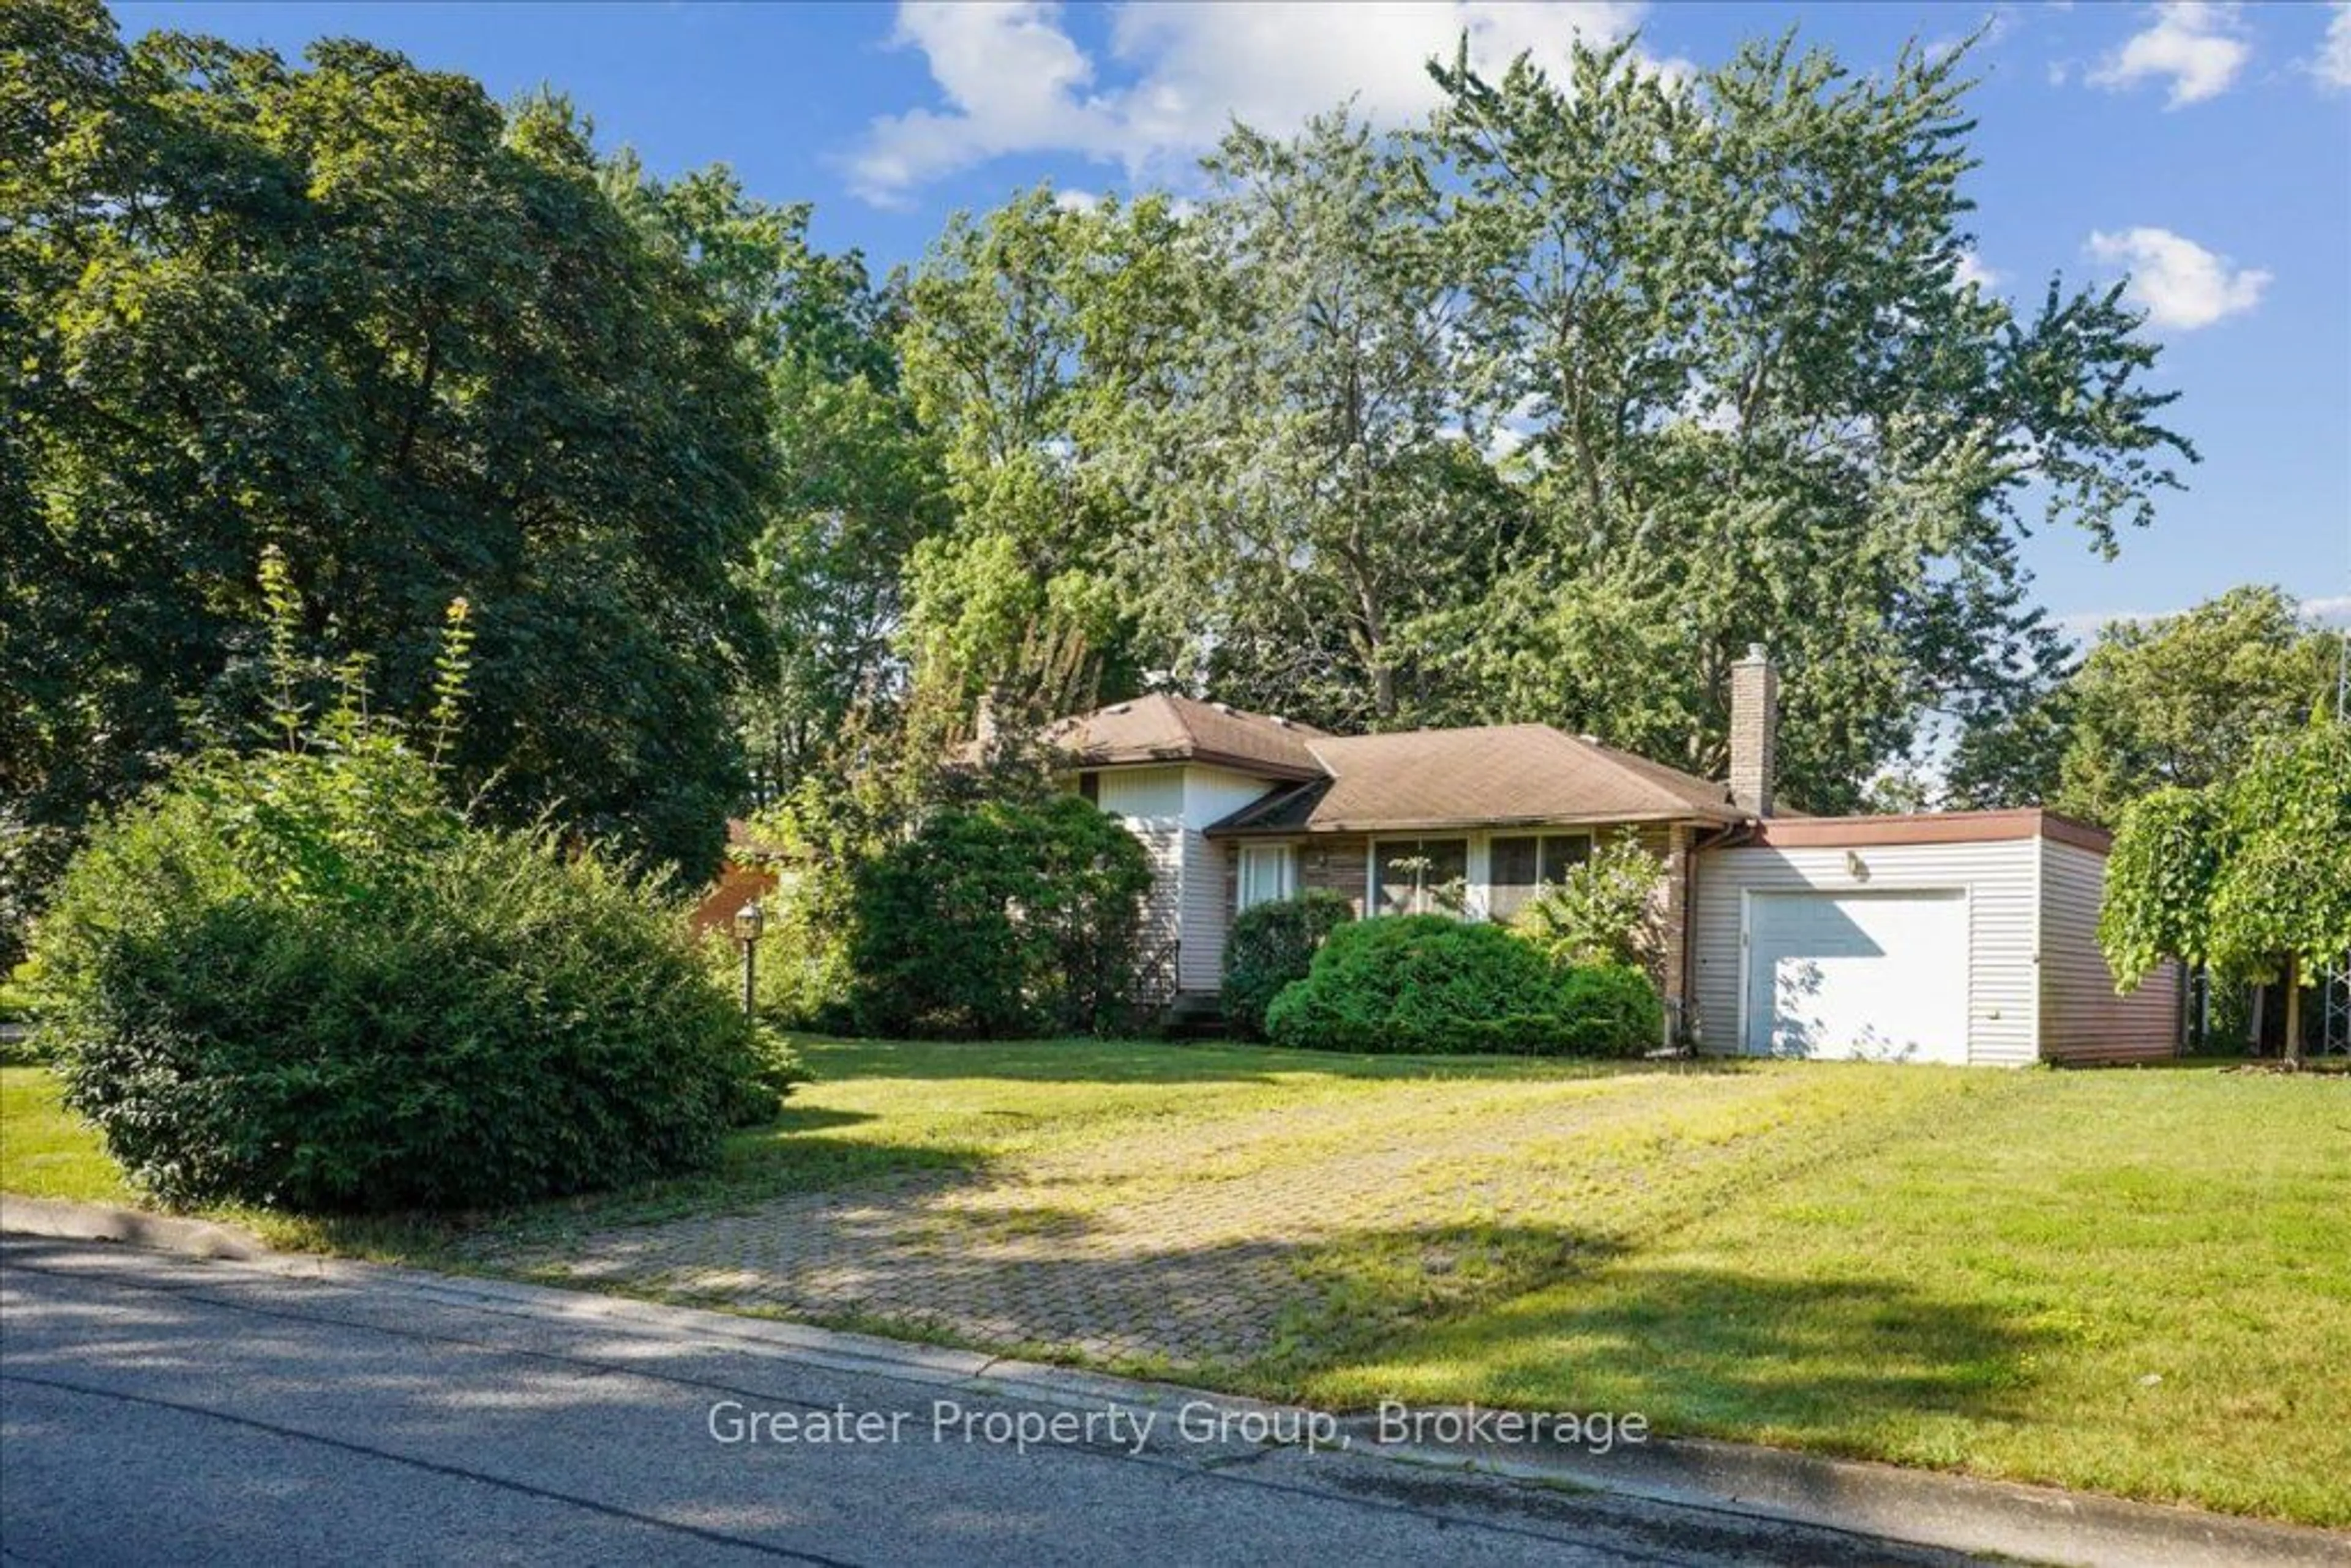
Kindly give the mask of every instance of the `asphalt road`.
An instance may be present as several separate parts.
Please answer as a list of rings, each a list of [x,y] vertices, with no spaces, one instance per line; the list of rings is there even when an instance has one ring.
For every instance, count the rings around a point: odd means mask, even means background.
[[[1365,1454],[1264,1446],[1203,1416],[1190,1433],[1108,1423],[1023,1444],[1019,1425],[1092,1414],[879,1370],[850,1370],[729,1338],[698,1313],[656,1326],[470,1301],[400,1276],[321,1281],[99,1245],[11,1238],[0,1242],[0,1559],[11,1563],[1207,1563],[1884,1564],[1958,1563],[1952,1556],[1847,1534],[1410,1466]]]

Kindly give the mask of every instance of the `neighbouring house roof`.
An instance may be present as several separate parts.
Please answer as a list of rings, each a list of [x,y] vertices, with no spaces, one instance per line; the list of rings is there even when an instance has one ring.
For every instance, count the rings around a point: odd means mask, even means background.
[[[1181,696],[1155,694],[1104,706],[1091,713],[1061,720],[1047,727],[1039,738],[1081,768],[1188,761],[1229,767],[1269,779],[1302,780],[1321,777],[1325,770],[1308,747],[1308,740],[1327,738],[1322,731],[1301,723]]]
[[[1691,820],[1733,824],[1749,819],[1729,802],[1728,788],[1542,725],[1527,724],[1350,737],[1310,735],[1303,744],[1322,774],[1278,789],[1209,828],[1217,835],[1408,831],[1522,824]]]

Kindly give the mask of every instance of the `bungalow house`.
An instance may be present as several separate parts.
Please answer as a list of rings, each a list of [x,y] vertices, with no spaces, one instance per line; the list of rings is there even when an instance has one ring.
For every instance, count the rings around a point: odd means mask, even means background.
[[[1713,782],[1540,724],[1339,737],[1286,719],[1175,695],[1146,695],[1061,721],[1047,730],[1071,789],[1123,821],[1150,850],[1157,873],[1148,908],[1178,998],[1217,991],[1227,933],[1238,910],[1313,887],[1339,893],[1362,915],[1447,908],[1471,918],[1506,918],[1605,838],[1630,830],[1664,862],[1658,979],[1676,1033],[1711,1052],[1873,1057],[1989,1065],[2168,1056],[2180,1038],[2178,977],[2167,971],[2121,998],[2094,938],[2108,839],[2101,831],[2038,810],[1839,818],[1775,815],[1771,806],[1777,672],[1760,647],[1735,666],[1729,779]]]

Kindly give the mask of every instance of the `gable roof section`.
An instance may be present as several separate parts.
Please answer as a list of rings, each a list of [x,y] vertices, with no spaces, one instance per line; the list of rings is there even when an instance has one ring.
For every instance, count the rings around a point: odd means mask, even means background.
[[[1321,731],[1304,724],[1189,698],[1161,694],[1134,698],[1054,723],[1040,737],[1081,768],[1186,761],[1228,767],[1263,778],[1302,781],[1322,777],[1325,769],[1308,747],[1310,739],[1326,738]]]
[[[1514,725],[1353,737],[1311,736],[1303,744],[1328,774],[1274,792],[1208,829],[1217,834],[1409,831],[1560,822],[1696,820],[1730,823],[1748,820],[1729,800],[1727,787],[1540,725]]]

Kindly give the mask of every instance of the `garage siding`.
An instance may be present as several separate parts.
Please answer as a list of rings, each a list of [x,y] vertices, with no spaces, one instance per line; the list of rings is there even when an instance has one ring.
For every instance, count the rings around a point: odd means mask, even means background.
[[[2113,976],[2095,940],[2106,857],[2097,852],[2053,840],[2043,840],[2042,1052],[2046,1060],[2078,1062],[2142,1060],[2177,1055],[2179,1034],[2179,976],[2177,965],[2167,961],[2127,997],[2116,994]]]
[[[1980,1065],[2025,1065],[2036,1061],[2039,1001],[2034,959],[2040,919],[2038,838],[2005,841],[1835,848],[1747,846],[1707,851],[1699,858],[1694,920],[1695,991],[1707,1051],[1735,1053],[1740,1047],[1742,895],[1750,891],[1850,893],[1961,888],[1968,894],[1970,933],[1968,986],[1969,1061]],[[1855,876],[1847,855],[1857,856],[1866,875]]]

